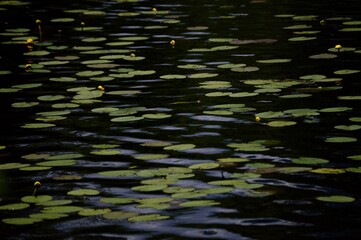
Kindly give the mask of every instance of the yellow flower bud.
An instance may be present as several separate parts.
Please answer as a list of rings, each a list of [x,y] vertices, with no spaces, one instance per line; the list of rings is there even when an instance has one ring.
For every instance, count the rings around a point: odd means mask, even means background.
[[[132,57],[134,57],[137,56],[133,53],[132,52],[130,56]]]
[[[260,122],[261,120],[262,119],[258,116],[256,116],[255,119],[256,122]]]
[[[100,84],[97,88],[98,90],[103,91],[106,89],[102,86]]]
[[[28,38],[26,41],[27,44],[33,44],[33,39],[32,38]]]
[[[156,8],[152,8],[153,13],[154,12],[157,12],[157,9]]]
[[[171,40],[170,43],[173,47],[176,43],[175,40]]]
[[[338,44],[334,47],[337,49],[342,49],[342,46],[339,44]]]
[[[41,20],[39,19],[37,19],[36,22],[36,24],[39,24],[37,25],[41,24]]]
[[[37,181],[34,183],[34,187],[38,187],[37,188],[41,186],[41,183],[38,181]]]

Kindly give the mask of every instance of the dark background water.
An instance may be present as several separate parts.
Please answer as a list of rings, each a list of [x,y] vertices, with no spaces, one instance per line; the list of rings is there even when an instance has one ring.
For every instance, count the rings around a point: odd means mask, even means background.
[[[9,88],[17,84],[42,83],[41,88],[27,89],[14,93],[1,93],[0,145],[7,146],[0,153],[1,163],[19,162],[30,163],[21,157],[30,154],[51,154],[77,153],[85,155],[74,166],[55,167],[45,171],[4,170],[0,172],[2,205],[20,202],[21,197],[32,194],[34,181],[42,181],[41,194],[51,195],[56,199],[72,199],[75,206],[139,212],[143,214],[154,213],[170,216],[169,220],[131,223],[125,220],[108,220],[100,216],[81,217],[74,213],[58,220],[47,220],[27,226],[16,226],[0,223],[0,236],[6,239],[184,239],[358,239],[360,232],[360,173],[320,174],[305,171],[285,174],[277,169],[285,167],[300,167],[343,169],[360,166],[358,162],[346,157],[361,154],[359,131],[343,131],[335,129],[335,125],[351,125],[349,117],[361,117],[359,101],[340,101],[337,96],[358,96],[360,91],[359,74],[342,75],[342,83],[306,81],[275,93],[262,93],[257,96],[244,98],[208,97],[206,93],[219,91],[240,92],[254,92],[256,87],[243,83],[249,79],[298,79],[303,75],[322,74],[329,78],[338,77],[334,72],[343,69],[360,69],[360,54],[353,52],[339,52],[336,59],[314,60],[308,56],[329,52],[336,44],[361,50],[360,32],[341,32],[344,21],[358,21],[360,9],[358,1],[199,1],[141,1],[137,2],[105,1],[33,1],[24,6],[4,6],[0,13],[1,32],[15,28],[30,28],[29,36],[38,36],[38,28],[34,21],[41,18],[43,43],[51,43],[55,46],[67,46],[65,50],[48,50],[50,55],[35,57],[22,55],[28,51],[26,44],[4,44],[13,37],[1,35],[1,70],[11,70],[12,74],[0,75],[0,88]],[[145,179],[138,176],[126,177],[101,177],[98,172],[110,170],[129,169],[143,170],[179,166],[184,167],[203,162],[213,162],[226,157],[247,157],[250,162],[236,164],[226,168],[193,171],[194,177],[180,180],[177,185],[184,187],[207,188],[207,182],[231,178],[233,173],[257,172],[261,177],[247,179],[251,183],[265,184],[262,188],[254,190],[261,196],[255,197],[255,192],[235,187],[232,192],[209,195],[198,199],[215,200],[221,204],[215,206],[184,208],[177,205],[186,199],[175,199],[171,208],[163,210],[138,208],[137,204],[107,205],[98,201],[102,197],[122,197],[145,198],[170,196],[160,191],[147,193],[130,190]],[[113,60],[122,67],[143,70],[156,70],[155,74],[103,82],[99,82],[76,76],[77,72],[91,70],[80,62],[98,59],[101,55],[81,54],[74,46],[97,46],[112,49],[104,43],[118,41],[118,37],[134,35],[150,37],[130,45],[113,49],[129,49],[146,59],[139,61]],[[23,129],[24,124],[36,122],[37,112],[53,111],[52,104],[71,101],[73,96],[67,89],[77,87],[96,87],[101,84],[109,91],[122,90],[142,90],[141,94],[121,96],[103,95],[98,103],[82,104],[71,111],[65,120],[55,121],[56,127],[41,129]],[[332,107],[350,107],[348,111],[325,113],[312,117],[288,118],[298,123],[294,126],[279,128],[267,127],[268,118],[259,123],[254,120],[257,113],[301,108],[322,109]],[[158,120],[147,119],[115,124],[107,114],[97,114],[90,110],[100,107],[146,107],[145,113],[169,113],[172,117]],[[189,52],[195,48],[207,48],[231,44],[210,42],[209,38],[229,38],[243,40],[272,39],[261,43],[240,44],[235,50],[209,52]],[[277,140],[279,144],[271,146],[269,151],[261,152],[236,151],[226,145],[232,143],[244,143],[257,140]],[[45,66],[51,73],[26,72],[23,65],[55,60],[57,56],[80,56],[66,65]],[[203,111],[212,110],[213,105],[242,103],[255,110],[224,116],[207,115]],[[311,25],[317,39],[303,42],[290,42],[289,38],[299,36],[283,28],[299,24]],[[197,148],[184,151],[166,151],[161,148],[147,148],[140,144],[150,141],[194,144]],[[65,95],[62,101],[42,102],[37,106],[29,108],[11,108],[13,102],[36,101],[38,96],[49,95]],[[120,155],[100,156],[90,154],[95,144],[119,144]],[[159,77],[168,74],[188,75],[199,72],[218,73],[216,78],[163,80]],[[241,73],[216,67],[227,63],[241,63],[261,68],[257,72]],[[22,211],[0,211],[1,218],[26,217],[43,209],[33,206]],[[322,165],[295,165],[291,160],[302,156],[328,159],[329,163]],[[317,196],[342,195],[353,197],[355,201],[348,203],[332,203],[317,201]],[[67,196],[67,192],[80,188],[99,189],[100,196],[80,197]],[[204,81],[228,81],[232,87],[227,89],[204,89],[198,87]],[[153,9],[171,11],[165,15],[143,14],[132,17],[120,17],[117,13],[149,11]],[[326,143],[325,138],[336,136],[355,137],[358,141],[350,143]],[[170,154],[166,159],[146,161],[136,159],[137,154]],[[71,9],[101,10],[106,15],[96,16],[63,12]],[[259,64],[258,59],[292,58],[289,64]],[[274,17],[281,14],[301,16],[316,15],[312,20],[298,21],[288,17]],[[279,96],[310,91],[311,97],[283,99]],[[206,65],[205,69],[197,70],[176,68],[189,63]],[[77,77],[76,81],[68,83],[48,81],[55,77]],[[75,31],[82,21],[87,26],[103,27],[94,31]],[[78,175],[83,179],[69,181],[53,179],[62,175]],[[107,37],[105,42],[85,43],[82,39],[91,37]],[[71,17],[76,21],[69,23],[52,23],[51,19]],[[247,163],[265,163],[274,165],[267,168],[252,168]],[[316,91],[320,87],[341,87],[333,91]],[[168,26],[163,29],[147,29],[143,27],[154,25]],[[323,28],[318,22],[327,19],[327,28]],[[174,24],[162,23],[170,19],[180,20]],[[204,30],[189,30],[197,26],[205,26]],[[48,49],[39,43],[34,49]],[[168,42],[173,39],[177,42],[173,48]],[[102,69],[105,75],[112,73],[108,69]]]

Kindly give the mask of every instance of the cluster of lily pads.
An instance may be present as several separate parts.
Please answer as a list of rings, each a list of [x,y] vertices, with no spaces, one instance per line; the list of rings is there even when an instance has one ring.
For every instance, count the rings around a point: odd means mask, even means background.
[[[139,98],[147,95],[147,89],[131,88],[137,80],[154,80],[163,83],[186,81],[192,83],[202,101],[197,101],[198,106],[208,101],[220,103],[202,106],[202,114],[209,116],[233,116],[232,123],[239,124],[239,119],[247,119],[249,124],[262,128],[292,128],[300,122],[308,124],[318,124],[321,117],[352,111],[352,107],[343,106],[344,102],[361,100],[360,95],[343,95],[336,97],[341,106],[332,105],[317,109],[311,108],[277,109],[259,110],[254,103],[260,100],[274,99],[279,103],[310,98],[324,92],[341,90],[343,81],[360,73],[361,69],[334,69],[332,77],[321,74],[305,75],[292,79],[276,78],[272,79],[252,78],[250,74],[257,73],[270,66],[292,63],[292,58],[271,58],[245,62],[239,61],[228,61],[211,65],[198,63],[172,64],[165,75],[142,64],[148,60],[137,47],[151,39],[151,34],[122,36],[98,36],[103,26],[89,26],[85,23],[75,27],[67,26],[77,21],[75,17],[49,19],[52,26],[61,26],[75,32],[81,36],[76,46],[58,45],[54,42],[43,41],[28,28],[7,29],[0,35],[8,39],[2,45],[25,46],[31,44],[23,55],[25,63],[18,66],[19,74],[4,68],[0,72],[2,77],[16,74],[46,81],[14,84],[0,88],[1,95],[18,99],[16,94],[30,95],[24,100],[14,100],[10,107],[19,110],[34,109],[33,122],[24,123],[21,127],[27,129],[50,129],[65,123],[68,117],[85,107],[99,119],[123,126],[130,126],[134,123],[176,120],[180,113],[174,108],[171,113],[138,104]],[[99,189],[87,188],[75,188],[68,191],[66,197],[57,199],[50,195],[23,196],[18,203],[1,204],[0,211],[9,211],[11,216],[15,210],[31,209],[31,213],[25,216],[7,217],[1,221],[8,224],[20,225],[67,217],[72,214],[83,216],[101,215],[104,219],[113,220],[126,219],[131,222],[162,220],[172,218],[166,212],[178,208],[220,205],[219,196],[238,192],[247,197],[262,197],[277,194],[260,181],[268,173],[291,174],[326,174],[361,173],[361,167],[355,167],[357,161],[361,159],[361,155],[352,153],[347,157],[350,161],[347,167],[333,168],[328,159],[306,156],[286,158],[282,164],[237,156],[238,153],[256,154],[276,150],[279,141],[256,140],[227,143],[225,148],[232,156],[203,161],[195,161],[186,166],[156,167],[139,167],[99,171],[85,176],[94,179],[125,181],[132,180],[132,193],[152,194],[152,197],[115,196]],[[0,171],[46,171],[70,168],[74,166],[81,167],[80,161],[90,156],[102,158],[107,157],[116,160],[115,156],[122,155],[123,150],[120,145],[106,144],[95,144],[87,155],[78,153],[52,154],[38,152],[25,155],[18,162],[0,163]],[[167,165],[173,155],[185,154],[189,156],[198,146],[194,143],[171,141],[144,141],[136,148],[145,151],[131,154],[132,162],[161,163]],[[209,57],[232,53],[236,54],[243,45],[261,44],[273,44],[278,40],[268,39],[247,40],[232,38],[212,38],[204,40],[197,46],[185,50],[187,54]],[[181,26],[182,22],[171,11],[152,9],[131,12],[125,11],[117,12],[117,17],[126,19],[143,17],[152,18],[161,25],[144,25],[144,32],[166,29],[170,26]],[[314,30],[312,24],[319,16],[302,16],[283,14],[274,17],[295,20],[297,24],[284,27],[284,31],[293,31],[289,42],[316,41],[321,30]],[[325,143],[343,143],[360,141],[353,133],[361,130],[361,116],[349,117],[349,123],[335,125],[333,130],[337,131],[337,135],[323,138]],[[331,61],[344,53],[360,54],[361,50],[354,47],[344,47],[325,46],[324,52],[308,56],[310,61]],[[337,30],[342,33],[359,32],[361,23],[347,18],[329,18],[328,22],[341,22],[345,27]],[[333,202],[356,202],[354,197],[342,195],[316,196],[318,201]],[[107,15],[105,11],[80,9],[64,11],[71,16],[79,14],[101,18]],[[185,184],[188,179],[197,179],[197,175],[206,173],[209,178],[199,188]],[[84,177],[77,175],[62,175],[52,178],[57,181],[77,181]],[[169,38],[163,41],[169,51],[177,50],[178,43],[169,44]],[[79,206],[78,201],[85,198],[94,208]],[[55,83],[56,89],[41,95],[41,90]],[[188,31],[208,30],[205,26],[187,27]],[[134,206],[136,211],[119,211],[120,206]],[[5,1],[16,6],[30,3],[17,1]],[[73,67],[81,70],[64,74],[65,70]],[[8,146],[0,146],[0,151],[8,151]],[[149,214],[141,213],[144,208],[151,209]],[[184,105],[173,100],[173,106]],[[191,118],[200,113],[191,113]],[[235,78],[225,80],[225,76]]]

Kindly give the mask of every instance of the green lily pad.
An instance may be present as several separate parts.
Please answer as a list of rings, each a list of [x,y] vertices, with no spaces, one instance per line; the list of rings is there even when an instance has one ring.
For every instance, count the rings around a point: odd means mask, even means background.
[[[357,140],[357,138],[349,137],[330,137],[326,139],[325,138],[325,142],[332,143],[345,143],[356,142]]]
[[[55,101],[60,100],[65,98],[65,96],[61,95],[43,95],[45,96],[40,96],[36,99],[43,101]]]
[[[170,218],[170,216],[161,215],[159,214],[145,214],[147,215],[142,215],[136,216],[129,218],[128,219],[129,222],[143,222],[154,221],[165,220]]]
[[[266,118],[276,118],[283,117],[284,115],[284,113],[280,111],[276,112],[272,111],[267,111],[269,112],[262,112],[255,115],[261,118],[261,119]]]
[[[325,196],[317,197],[316,199],[320,201],[328,202],[341,203],[347,203],[355,201],[355,198],[347,196],[339,195],[333,195],[329,196]]]
[[[300,157],[298,158],[292,159],[292,162],[296,164],[315,165],[318,164],[324,164],[329,162],[328,160],[320,158],[308,157]]]
[[[260,152],[267,151],[270,149],[259,143],[251,142],[249,143],[232,143],[227,145],[228,147],[235,148],[236,151],[255,152]]]
[[[209,163],[204,163],[194,164],[188,167],[191,169],[204,170],[205,170],[217,168],[221,165],[219,163],[211,162],[207,162]]]
[[[68,153],[66,154],[61,154],[49,156],[44,159],[49,160],[64,160],[68,159],[81,158],[85,156],[83,154],[73,153]]]
[[[33,51],[24,53],[24,55],[29,56],[45,56],[50,54],[50,52],[43,50],[39,50],[37,51]]]
[[[22,201],[28,203],[40,203],[49,201],[53,199],[53,197],[49,195],[40,195],[36,196],[26,196],[21,198]]]
[[[241,67],[231,68],[231,71],[236,72],[251,72],[258,71],[259,69],[258,67],[252,66],[248,66],[244,67]]]
[[[196,64],[187,64],[185,65],[180,65],[176,66],[179,68],[186,69],[200,69],[208,67],[206,65]]]
[[[60,166],[68,166],[75,165],[77,163],[76,160],[53,160],[51,161],[46,161],[37,163],[36,165],[41,166],[53,167]]]
[[[271,127],[283,127],[292,126],[297,124],[297,122],[293,121],[272,121],[267,124],[267,125]]]
[[[348,172],[357,173],[361,173],[361,167],[352,167],[344,169]]]
[[[103,208],[105,209],[83,209],[78,212],[79,215],[82,216],[93,216],[100,215],[108,213],[112,212],[111,211],[111,209],[107,208]]]
[[[215,77],[219,75],[218,73],[194,73],[196,74],[192,74],[188,75],[188,78],[210,78]]]
[[[288,41],[295,42],[304,41],[308,41],[317,39],[317,37],[308,37],[303,36],[299,37],[293,37],[288,39]]]
[[[349,159],[356,160],[361,160],[361,155],[352,155],[354,156],[350,156],[346,157]]]
[[[292,61],[292,59],[268,59],[266,60],[257,60],[257,62],[262,63],[272,64],[273,63],[286,63]]]
[[[341,100],[361,100],[361,96],[338,96],[338,99]]]
[[[2,220],[4,223],[12,225],[30,225],[35,223],[38,222],[42,221],[41,219],[27,218],[6,218]]]
[[[168,150],[181,151],[192,149],[196,147],[194,144],[177,144],[175,145],[171,145],[163,148],[164,150]]]
[[[138,213],[134,212],[129,212],[117,211],[114,211],[104,214],[103,215],[104,218],[110,220],[115,220],[126,219],[134,217],[138,215]]]
[[[102,150],[92,151],[90,152],[91,154],[96,155],[101,155],[106,156],[117,155],[121,153],[121,151],[120,150],[112,149],[100,149]]]
[[[345,70],[338,70],[333,73],[337,75],[342,75],[353,74],[361,72],[361,70],[343,69]]]
[[[27,108],[39,105],[39,102],[16,102],[11,105],[11,106],[15,108]]]
[[[151,184],[147,185],[143,185],[130,188],[135,191],[146,192],[159,191],[167,187],[167,185],[163,184],[152,185]]]
[[[143,117],[149,119],[163,119],[171,117],[173,115],[162,113],[157,113],[153,114],[144,114]]]
[[[309,58],[314,59],[331,59],[339,57],[335,54],[325,53],[320,53],[322,54],[317,54],[309,56]]]
[[[73,196],[91,196],[98,195],[101,193],[97,190],[93,189],[76,189],[78,190],[73,190],[68,192],[67,194]]]
[[[308,172],[311,172],[321,174],[338,174],[345,173],[346,171],[342,169],[326,168],[320,168],[316,169],[313,169]]]
[[[0,210],[12,210],[10,211],[17,210],[22,210],[26,208],[30,207],[30,204],[26,203],[17,203],[13,204],[9,204],[0,206]]]
[[[84,71],[76,73],[77,76],[84,77],[91,77],[100,75],[104,73],[103,71],[94,71],[86,70],[88,71]]]
[[[338,125],[334,127],[336,128],[336,129],[348,131],[353,131],[361,129],[361,125]]]
[[[0,170],[5,170],[16,169],[30,166],[30,164],[16,163],[16,162],[14,163],[6,163],[0,164]]]
[[[55,124],[45,123],[30,123],[26,124],[20,127],[24,128],[35,129],[44,128],[48,128],[56,126]]]
[[[188,77],[186,75],[174,74],[166,74],[168,75],[163,75],[159,77],[162,79],[168,79],[166,80],[175,79],[184,79]]]
[[[51,169],[51,167],[49,166],[30,166],[28,167],[24,167],[19,169],[19,170],[24,171],[45,171]]]
[[[140,120],[144,119],[144,117],[130,116],[123,116],[125,117],[120,117],[112,118],[111,121],[114,122],[131,122]]]

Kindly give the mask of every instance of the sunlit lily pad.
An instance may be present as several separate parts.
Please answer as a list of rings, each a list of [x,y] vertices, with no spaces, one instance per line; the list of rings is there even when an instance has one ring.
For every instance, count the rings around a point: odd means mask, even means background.
[[[210,78],[218,76],[218,73],[194,73],[196,74],[192,74],[188,75],[188,78]]]
[[[104,73],[103,71],[94,71],[86,70],[88,71],[84,71],[76,73],[77,76],[84,77],[91,77],[100,75]]]
[[[308,37],[303,36],[299,37],[293,37],[288,39],[288,41],[294,42],[307,41],[314,40],[318,38],[316,37]]]
[[[39,102],[16,102],[11,105],[11,106],[15,108],[27,108],[39,105]]]
[[[25,196],[21,198],[22,201],[28,203],[41,203],[49,201],[53,199],[53,197],[49,195],[40,195],[36,196]]]
[[[67,205],[72,203],[72,200],[67,199],[64,199],[60,200],[52,200],[44,202],[40,202],[36,203],[36,205],[40,205],[45,207],[54,206],[58,206]]]
[[[345,143],[356,142],[357,140],[357,138],[349,137],[330,137],[326,139],[325,138],[325,142],[332,143]]]
[[[336,128],[336,129],[348,131],[353,131],[361,129],[361,125],[338,125],[334,127]]]
[[[30,164],[26,164],[20,163],[14,162],[16,163],[6,163],[0,164],[0,170],[5,170],[16,169],[30,166]]]
[[[314,59],[330,59],[337,58],[337,55],[336,54],[324,53],[320,53],[322,54],[317,54],[309,56],[309,58]]]
[[[10,211],[17,210],[22,210],[26,208],[30,207],[30,204],[26,203],[16,203],[12,204],[9,204],[0,206],[0,210],[12,210]]]
[[[202,163],[194,164],[188,167],[191,169],[204,170],[205,170],[217,168],[221,165],[218,163],[213,162],[209,162],[207,163]]]
[[[111,121],[114,122],[131,122],[141,120],[145,118],[143,116],[139,117],[135,116],[123,116],[125,117],[120,117],[112,118]]]
[[[89,153],[96,155],[103,155],[107,156],[116,155],[120,154],[121,151],[120,150],[112,149],[100,149],[102,150],[92,151]]]
[[[48,128],[56,126],[55,124],[47,123],[29,123],[22,126],[22,128],[38,129],[41,128]]]
[[[68,192],[67,194],[73,196],[91,196],[98,195],[101,193],[97,190],[93,189],[76,189],[78,190],[73,190]]]
[[[173,79],[184,79],[188,77],[186,75],[174,74],[166,74],[168,75],[163,75],[159,77],[162,79],[168,79],[166,80],[170,79],[168,80]]]
[[[157,113],[153,114],[144,114],[143,117],[149,119],[161,119],[170,118],[172,115],[164,113]]]
[[[108,208],[105,208],[101,209],[83,209],[78,212],[79,215],[82,216],[93,216],[100,215],[108,213],[112,212],[110,211],[112,210]]]
[[[2,220],[4,223],[14,225],[30,225],[35,223],[38,222],[42,221],[41,219],[29,218],[6,218]]]
[[[180,65],[176,66],[179,68],[186,69],[200,69],[208,67],[206,65],[196,64],[187,64],[185,65]]]
[[[228,147],[235,148],[236,151],[256,152],[260,152],[267,151],[270,149],[259,143],[251,142],[249,143],[232,143],[227,145]]]
[[[316,169],[309,170],[311,171],[310,172],[321,174],[338,174],[345,173],[346,171],[342,169],[326,168],[320,168]]]
[[[65,154],[60,154],[49,156],[44,159],[49,160],[61,160],[79,158],[84,157],[84,155],[83,154],[75,153],[67,153]]]
[[[287,63],[293,60],[291,59],[268,59],[266,60],[257,60],[257,62],[262,63],[266,63],[270,64],[275,63]]]
[[[167,185],[163,184],[159,184],[155,185],[157,184],[151,185],[153,184],[146,184],[148,185],[143,185],[130,188],[135,191],[146,192],[159,191],[167,187]]]
[[[45,101],[55,101],[60,100],[65,98],[65,96],[61,95],[43,95],[45,96],[40,96],[39,95],[38,100]]]
[[[272,121],[266,124],[271,127],[283,127],[292,126],[297,124],[297,122],[293,121]]]
[[[353,74],[361,72],[361,70],[343,69],[345,70],[338,70],[333,73],[337,75],[342,75]]]
[[[320,201],[328,202],[341,203],[347,203],[355,201],[355,198],[347,196],[339,195],[333,195],[329,196],[325,196],[317,197],[316,199]]]
[[[361,160],[361,155],[351,155],[353,156],[349,156],[346,158],[353,160]]]
[[[134,212],[129,212],[117,211],[113,211],[105,214],[103,214],[103,216],[105,219],[114,220],[126,219],[134,217],[138,215],[138,213]]]
[[[132,203],[136,201],[136,199],[132,198],[115,197],[109,197],[107,198],[100,198],[100,202],[104,203],[113,204],[127,204]]]
[[[169,150],[182,151],[192,149],[196,147],[194,144],[175,144],[177,145],[173,145],[162,148],[165,150]]]
[[[318,164],[324,164],[329,162],[328,160],[320,158],[308,157],[300,157],[298,158],[292,159],[292,162],[296,164],[315,165]]]

